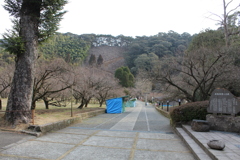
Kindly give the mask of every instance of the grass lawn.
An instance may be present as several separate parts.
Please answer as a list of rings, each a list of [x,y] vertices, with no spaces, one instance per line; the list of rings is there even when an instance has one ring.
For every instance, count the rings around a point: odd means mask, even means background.
[[[76,117],[78,114],[95,110],[104,109],[107,107],[104,105],[101,107],[99,107],[99,104],[89,104],[87,108],[79,109],[76,108],[80,105],[78,104],[73,103],[72,112],[71,111],[71,104],[70,102],[66,104],[66,107],[63,107],[49,106],[49,109],[45,109],[45,106],[43,101],[40,101],[36,103],[36,107],[34,117],[34,124],[37,125],[41,125],[45,124],[62,120],[71,118],[71,113],[73,113],[73,117]],[[2,105],[3,107],[0,113],[0,118],[3,117],[4,114],[6,109],[7,99],[2,99]]]

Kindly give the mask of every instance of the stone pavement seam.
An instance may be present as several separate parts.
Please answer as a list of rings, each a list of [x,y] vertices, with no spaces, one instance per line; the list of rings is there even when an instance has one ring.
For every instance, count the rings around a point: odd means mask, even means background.
[[[37,140],[32,140],[34,141],[41,142],[45,143],[44,142],[48,143],[52,143],[63,144],[71,145],[75,145],[77,144],[70,143],[56,142],[49,141]]]
[[[31,158],[31,160],[33,159],[36,160],[34,159],[39,160],[50,160],[48,159],[34,158],[32,157],[20,156],[13,155],[3,154],[0,153],[0,156],[7,157],[11,157],[19,159],[20,158],[28,159]]]
[[[88,134],[80,133],[69,133],[56,131],[51,133],[55,133],[66,134],[75,135],[86,135]]]
[[[4,147],[2,147],[2,150],[4,150],[12,147],[16,145],[17,145],[17,143],[13,143]]]
[[[122,149],[127,150],[131,150],[131,148],[118,147],[110,146],[101,146],[93,145],[83,144],[82,146],[96,147],[103,148],[116,149]]]
[[[143,139],[156,140],[163,140],[176,141],[181,141],[181,139],[171,139],[157,138],[141,138],[139,139]]]
[[[100,135],[95,135],[98,137],[107,137],[111,138],[109,137],[114,138],[130,138],[132,137],[127,137],[121,136],[123,137],[119,136],[112,136]]]
[[[90,130],[94,130],[107,131],[111,131],[115,132],[113,131],[122,132],[134,132],[138,133],[136,132],[147,133],[158,133],[165,134],[174,135],[174,133],[172,132],[158,131],[148,131],[134,130],[116,130],[118,129],[114,130],[104,129],[92,128],[78,127],[69,127],[67,128],[76,129]],[[57,131],[56,131],[56,132],[60,133]]]
[[[139,137],[139,133],[137,133],[134,139],[134,141],[131,151],[129,158],[129,160],[133,160],[135,152],[137,146],[137,142]]]
[[[59,160],[60,160],[66,156],[79,146],[83,144],[85,142],[91,137],[99,132],[100,131],[97,131],[91,134],[86,138],[82,141],[69,150],[64,154],[58,158],[56,159]]]
[[[137,149],[135,150],[143,151],[147,151],[160,152],[165,152],[178,153],[191,153],[191,151],[177,151],[165,150],[161,150],[147,149]]]

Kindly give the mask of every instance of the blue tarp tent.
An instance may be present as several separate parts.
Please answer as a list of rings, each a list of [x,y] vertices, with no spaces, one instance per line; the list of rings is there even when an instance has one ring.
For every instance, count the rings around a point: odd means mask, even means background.
[[[136,99],[131,99],[126,102],[126,107],[135,107],[136,105]]]
[[[106,100],[106,113],[123,113],[125,110],[124,98],[127,97],[127,96],[123,97],[120,97]]]

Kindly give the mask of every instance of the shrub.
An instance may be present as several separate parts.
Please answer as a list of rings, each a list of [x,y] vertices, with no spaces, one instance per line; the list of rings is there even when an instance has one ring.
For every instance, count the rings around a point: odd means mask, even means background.
[[[170,116],[172,121],[172,125],[176,125],[178,123],[186,123],[192,121],[194,119],[205,120],[208,113],[207,112],[207,108],[209,105],[209,101],[201,101],[199,102],[194,102],[185,104],[175,108],[170,112]]]

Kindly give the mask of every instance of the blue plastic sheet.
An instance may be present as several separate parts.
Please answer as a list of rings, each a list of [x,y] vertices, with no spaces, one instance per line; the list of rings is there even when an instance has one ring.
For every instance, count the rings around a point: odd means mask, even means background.
[[[123,111],[123,102],[122,98],[113,98],[115,99],[110,99],[106,100],[107,106],[107,113],[122,113]]]

